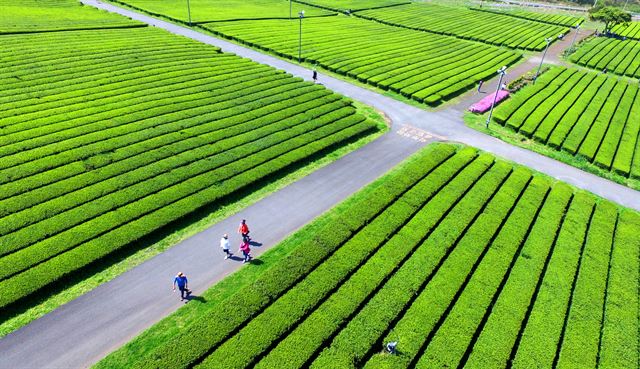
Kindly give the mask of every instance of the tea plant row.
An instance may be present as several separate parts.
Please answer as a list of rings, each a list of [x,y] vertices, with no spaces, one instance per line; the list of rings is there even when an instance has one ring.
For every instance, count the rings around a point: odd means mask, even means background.
[[[640,178],[640,119],[640,96],[637,83],[629,82],[597,73],[555,67],[540,77],[537,83],[526,87],[495,111],[495,121],[551,147],[583,158],[588,162],[626,177]]]
[[[301,239],[297,248],[229,298],[201,310],[196,319],[181,322],[183,329],[177,337],[167,337],[144,354],[126,357],[118,351],[101,362],[97,368],[191,368],[305,368],[508,367],[635,367],[638,361],[638,280],[640,243],[635,232],[640,225],[640,213],[617,208],[614,204],[471,148],[461,148],[448,144],[435,144],[415,156],[411,160],[346,201],[322,219],[323,225]],[[384,343],[398,341],[397,355],[380,354]]]
[[[0,138],[3,143],[0,152],[0,306],[7,306],[139,240],[153,232],[205,206],[213,206],[238,191],[256,189],[266,179],[286,172],[288,167],[326,150],[335,148],[374,129],[374,125],[358,114],[350,101],[323,88],[270,68],[192,41],[183,40],[153,29],[129,29],[50,34],[46,36],[4,36],[0,39],[5,53],[0,79],[9,81],[0,93]]]

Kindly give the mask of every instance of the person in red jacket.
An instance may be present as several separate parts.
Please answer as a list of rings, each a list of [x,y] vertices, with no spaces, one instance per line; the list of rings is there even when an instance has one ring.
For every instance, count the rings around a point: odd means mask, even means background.
[[[239,233],[242,235],[243,241],[247,241],[247,242],[251,241],[251,238],[249,236],[249,228],[247,224],[245,219],[243,219],[240,224],[238,229],[238,233]]]
[[[240,245],[240,250],[244,256],[243,264],[251,260],[252,258],[250,254],[250,246],[248,240],[243,240]]]

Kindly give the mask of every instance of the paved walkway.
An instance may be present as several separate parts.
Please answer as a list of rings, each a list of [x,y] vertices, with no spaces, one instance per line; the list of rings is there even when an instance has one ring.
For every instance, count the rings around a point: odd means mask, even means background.
[[[392,132],[281,190],[159,255],[0,340],[0,368],[77,368],[91,365],[179,307],[181,303],[170,291],[173,274],[179,270],[186,272],[196,295],[241,266],[237,261],[223,260],[217,242],[222,233],[233,233],[240,219],[248,219],[254,239],[264,245],[253,250],[257,256],[282,239],[384,173],[424,145],[423,141],[438,139],[463,142],[533,168],[627,206],[640,210],[640,193],[527,150],[515,147],[466,127],[457,109],[447,109],[436,113],[428,112],[334,78],[320,74],[319,80],[330,89],[382,110],[393,121]],[[85,0],[87,4],[121,14],[205,43],[218,46],[226,51],[270,65],[309,80],[312,72],[297,65],[191,30],[94,0]],[[237,236],[232,239],[233,245],[239,242]]]

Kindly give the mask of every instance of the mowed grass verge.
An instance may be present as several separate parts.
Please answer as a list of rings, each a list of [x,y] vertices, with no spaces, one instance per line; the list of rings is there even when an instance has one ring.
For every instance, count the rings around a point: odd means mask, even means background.
[[[304,368],[506,367],[509,362],[516,367],[636,367],[638,360],[638,287],[640,214],[564,184],[474,149],[435,143],[318,219],[265,255],[264,265],[245,268],[203,294],[204,303],[188,304],[97,364],[96,368]],[[398,355],[380,354],[385,342],[398,340]]]
[[[562,151],[579,158],[601,169],[634,181],[640,180],[640,121],[640,95],[638,95],[638,85],[615,77],[573,69],[554,67],[542,75],[535,85],[528,85],[496,109],[494,115],[495,121],[524,136],[558,151]]]
[[[357,112],[350,100],[285,73],[155,29],[136,29],[68,32],[34,36],[0,36],[3,49],[12,51],[2,58],[0,125],[0,242],[0,307],[5,309],[64,280],[198,210],[224,205],[238,192],[251,191],[326,153],[378,130],[376,124]]]

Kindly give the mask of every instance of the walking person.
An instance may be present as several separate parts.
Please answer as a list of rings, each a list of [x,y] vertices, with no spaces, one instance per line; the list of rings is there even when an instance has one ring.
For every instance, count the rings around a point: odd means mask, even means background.
[[[176,289],[176,284],[181,294],[181,301],[185,300],[191,292],[188,288],[188,281],[186,276],[181,272],[179,272],[174,279],[173,285],[173,289],[174,293]]]
[[[233,256],[233,253],[230,252],[229,242],[228,238],[228,234],[224,234],[220,241],[220,246],[225,254],[225,260]]]
[[[312,76],[314,83],[318,83],[317,82],[318,75],[315,67],[314,66]]]
[[[251,250],[250,251],[250,246],[248,240],[243,240],[240,245],[240,250],[242,253],[244,257],[243,263],[245,263],[251,260],[252,258],[250,254]]]
[[[238,229],[238,233],[242,235],[243,241],[251,242],[251,238],[249,236],[249,228],[247,224],[245,219],[243,219],[240,224]]]

